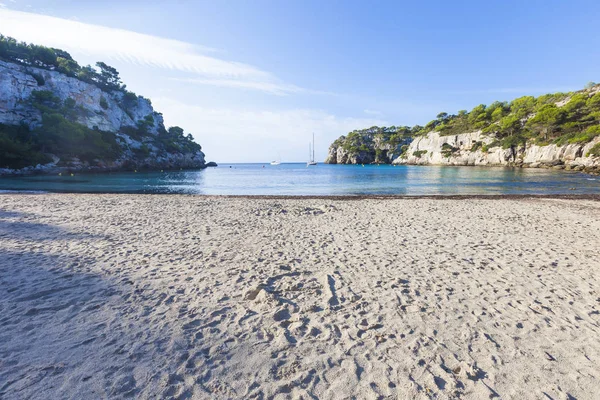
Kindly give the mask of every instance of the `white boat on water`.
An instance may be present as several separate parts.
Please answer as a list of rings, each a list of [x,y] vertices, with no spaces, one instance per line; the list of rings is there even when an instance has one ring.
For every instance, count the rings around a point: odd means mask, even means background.
[[[281,156],[279,153],[279,156],[278,160],[275,160],[271,161],[270,165],[276,166],[281,164]]]
[[[313,134],[312,149],[311,147],[311,143],[309,143],[309,160],[307,163],[307,167],[310,166],[316,166],[317,164],[316,160],[315,162],[314,149],[314,132]]]

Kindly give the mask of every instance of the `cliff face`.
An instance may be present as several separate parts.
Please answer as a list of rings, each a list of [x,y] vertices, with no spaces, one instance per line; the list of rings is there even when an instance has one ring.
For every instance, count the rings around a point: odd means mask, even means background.
[[[8,125],[17,125],[24,123],[35,129],[42,121],[42,113],[29,102],[34,91],[50,91],[55,96],[64,101],[70,98],[86,111],[77,117],[76,121],[92,129],[96,126],[100,131],[118,132],[124,127],[135,127],[138,120],[142,120],[148,115],[152,115],[154,122],[148,131],[157,135],[159,127],[163,124],[163,116],[154,111],[149,100],[139,96],[129,104],[126,111],[122,108],[124,92],[115,91],[108,93],[103,91],[96,86],[65,75],[57,72],[0,61],[0,123]],[[43,77],[43,85],[39,85],[34,76]]]
[[[442,112],[425,125],[378,127],[356,130],[336,140],[329,149],[328,163],[387,163],[388,158],[393,164],[482,165],[537,167],[552,167],[556,169],[575,169],[595,173],[600,172],[600,85],[590,82],[584,89],[567,93],[550,93],[538,97],[523,96],[510,101],[496,101],[489,105],[481,104],[474,107],[471,111],[461,110],[454,114]],[[373,140],[378,135],[384,139],[380,144]],[[393,147],[384,147],[393,142]]]
[[[367,164],[374,163],[376,158],[375,150],[371,151],[350,151],[341,146],[332,145],[329,149],[327,158],[325,160],[325,164]]]
[[[112,133],[120,149],[118,156],[113,159],[90,159],[83,161],[77,157],[56,156],[56,154],[48,154],[53,161],[43,165],[35,165],[19,169],[0,168],[0,174],[40,172],[52,172],[63,169],[80,170],[116,170],[126,168],[201,168],[205,166],[204,154],[197,145],[178,131],[174,133],[165,129],[162,115],[154,110],[149,100],[123,91],[104,91],[94,85],[58,72],[4,61],[0,61],[0,124],[8,126],[25,126],[32,131],[43,128],[43,109],[36,105],[33,100],[38,92],[50,93],[61,105],[71,101],[74,112],[70,113],[69,120],[99,133]],[[139,127],[143,124],[143,130]]]
[[[390,163],[402,153],[402,147],[410,143],[410,138],[402,137],[393,137],[385,133],[363,132],[354,132],[346,136],[342,136],[329,147],[328,155],[324,163],[331,164],[362,164],[381,163],[386,164]]]
[[[425,136],[415,138],[403,154],[393,160],[393,164],[428,165],[463,165],[498,166],[549,167],[582,170],[590,172],[600,171],[600,157],[587,156],[591,148],[600,142],[600,136],[586,144],[569,144],[561,146],[554,144],[542,146],[528,144],[514,148],[504,149],[500,147],[488,147],[493,141],[492,137],[485,135],[479,131],[449,136],[441,136],[436,132],[431,132]]]

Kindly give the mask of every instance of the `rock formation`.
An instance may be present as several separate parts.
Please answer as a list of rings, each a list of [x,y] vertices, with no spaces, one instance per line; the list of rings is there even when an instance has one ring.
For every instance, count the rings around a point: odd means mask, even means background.
[[[385,128],[372,127],[364,130],[351,132],[346,136],[342,136],[335,141],[329,148],[328,155],[324,163],[333,164],[361,164],[380,163],[387,164],[392,162],[396,158],[401,155],[403,151],[403,147],[409,144],[411,140],[409,136],[393,134]]]
[[[421,165],[474,165],[540,167],[552,167],[556,169],[574,169],[594,173],[600,172],[600,84],[590,84],[584,89],[576,92],[547,94],[540,97],[524,96],[509,102],[494,102],[490,106],[478,105],[470,113],[463,109],[453,116],[443,112],[424,126],[375,127],[351,132],[347,136],[342,136],[331,144],[326,162],[332,164],[387,163]]]
[[[99,134],[111,134],[118,145],[116,158],[108,159],[88,157],[84,160],[76,156],[69,157],[47,154],[49,162],[37,165],[31,165],[24,168],[1,168],[6,166],[0,164],[0,174],[17,174],[41,172],[53,172],[65,170],[92,171],[134,169],[201,168],[205,167],[205,158],[200,146],[194,143],[190,135],[184,137],[182,128],[165,129],[162,115],[154,110],[149,100],[124,90],[103,90],[98,86],[56,71],[0,60],[0,127],[23,127],[33,132],[40,131],[43,136],[44,121],[43,114],[44,108],[35,103],[41,94],[63,105],[68,103],[73,111],[69,115],[68,120]]]
[[[469,133],[449,136],[442,136],[437,132],[431,132],[425,136],[417,137],[412,141],[404,153],[392,161],[393,164],[426,165],[503,166],[542,167],[554,167],[558,169],[567,169],[584,170],[589,172],[600,171],[600,157],[594,157],[589,154],[590,149],[600,142],[600,136],[585,144],[568,144],[560,146],[553,144],[542,146],[527,144],[513,148],[504,149],[500,146],[488,147],[493,142],[493,138],[478,131]]]

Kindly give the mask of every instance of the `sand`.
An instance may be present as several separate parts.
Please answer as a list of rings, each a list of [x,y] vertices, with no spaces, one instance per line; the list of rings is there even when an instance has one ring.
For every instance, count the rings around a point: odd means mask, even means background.
[[[183,399],[277,398],[330,399],[431,398],[598,399],[600,387],[600,201],[543,199],[427,199],[399,200],[261,199],[144,195],[28,195],[0,194],[0,399],[178,398]]]

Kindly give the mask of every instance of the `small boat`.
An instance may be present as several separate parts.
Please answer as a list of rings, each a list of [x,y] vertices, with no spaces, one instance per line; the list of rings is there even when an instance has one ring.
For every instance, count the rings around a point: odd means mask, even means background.
[[[307,163],[307,167],[310,166],[316,166],[317,164],[316,160],[315,162],[314,149],[314,132],[313,134],[313,138],[312,147],[312,151],[311,148],[311,143],[309,143],[309,160]]]
[[[279,156],[278,160],[275,160],[271,161],[270,165],[276,166],[281,164],[281,156],[279,153]]]

